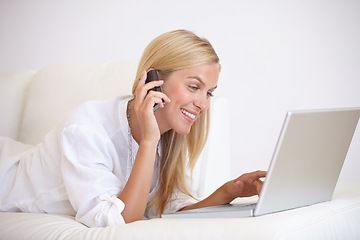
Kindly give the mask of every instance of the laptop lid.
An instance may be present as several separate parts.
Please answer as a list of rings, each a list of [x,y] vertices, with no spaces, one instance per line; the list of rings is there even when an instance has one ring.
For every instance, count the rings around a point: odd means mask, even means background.
[[[268,171],[267,176],[262,189],[258,203],[254,212],[254,216],[300,207],[330,200],[339,176],[344,161],[360,116],[360,108],[348,108],[346,109],[334,109],[299,111],[292,111],[288,112]]]

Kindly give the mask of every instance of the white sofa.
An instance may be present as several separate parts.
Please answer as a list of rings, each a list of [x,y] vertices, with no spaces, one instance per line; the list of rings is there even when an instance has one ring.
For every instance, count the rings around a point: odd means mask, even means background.
[[[116,227],[98,228],[89,228],[75,221],[72,216],[32,213],[0,213],[0,240],[23,239],[173,239],[330,239],[360,239],[360,184],[354,184],[338,185],[332,201],[298,209],[252,218],[214,219],[160,219],[144,220],[129,224]],[[119,95],[129,94],[136,70],[136,62],[85,63],[57,65],[46,67],[38,71],[21,71],[0,73],[0,135],[10,137],[29,144],[38,144],[47,132],[52,129],[61,118],[72,108],[86,100],[95,99],[109,98]],[[212,103],[212,122],[209,140],[194,175],[194,185],[200,198],[209,194],[222,183],[229,179],[230,173],[228,106],[226,98],[218,97]],[[247,199],[242,199],[237,201],[256,201],[255,197]]]

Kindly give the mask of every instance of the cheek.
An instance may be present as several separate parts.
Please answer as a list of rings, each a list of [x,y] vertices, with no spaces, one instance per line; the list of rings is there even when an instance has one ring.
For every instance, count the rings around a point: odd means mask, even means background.
[[[202,114],[208,110],[210,106],[210,102],[209,100],[206,104],[205,108],[203,109],[202,110]]]
[[[175,87],[177,88],[173,88],[172,91],[164,91],[165,94],[170,98],[171,102],[177,103],[179,104],[183,104],[191,99],[191,95],[190,93],[185,90],[187,89],[183,89],[180,87]]]

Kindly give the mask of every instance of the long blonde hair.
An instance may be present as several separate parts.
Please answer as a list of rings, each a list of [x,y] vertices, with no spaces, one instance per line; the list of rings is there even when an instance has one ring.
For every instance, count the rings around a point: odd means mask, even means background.
[[[178,134],[173,130],[168,131],[161,136],[161,157],[160,164],[159,185],[155,196],[150,203],[150,207],[155,207],[157,214],[162,214],[166,206],[170,201],[173,193],[175,189],[191,196],[188,190],[185,176],[186,166],[192,172],[196,162],[206,142],[208,136],[210,107],[207,112],[201,115],[199,119],[193,124],[190,131],[186,136]],[[165,33],[154,39],[146,48],[140,60],[132,90],[132,94],[135,95],[138,80],[141,76],[144,70],[146,71],[152,68],[158,70],[161,79],[166,81],[166,77],[174,71],[211,63],[219,63],[219,59],[215,51],[209,41],[194,34],[193,32],[185,30],[177,30]]]

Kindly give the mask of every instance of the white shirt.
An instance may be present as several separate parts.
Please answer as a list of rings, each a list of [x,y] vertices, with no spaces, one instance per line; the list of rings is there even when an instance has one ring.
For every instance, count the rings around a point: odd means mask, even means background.
[[[90,227],[110,226],[123,224],[124,220],[121,214],[125,206],[123,202],[117,198],[123,189],[130,175],[133,164],[133,160],[129,158],[129,128],[126,116],[128,98],[119,97],[113,100],[90,101],[83,104],[70,114],[65,121],[47,135],[42,143],[35,147],[23,144],[7,138],[0,137],[0,211],[42,212],[73,215],[80,222]],[[196,201],[192,198],[180,192],[175,192],[164,212],[174,212]],[[149,202],[156,192],[159,168],[159,154],[157,154],[149,198]],[[138,145],[131,136],[131,145],[134,159],[138,150]],[[146,209],[145,217],[157,217],[152,209]]]

